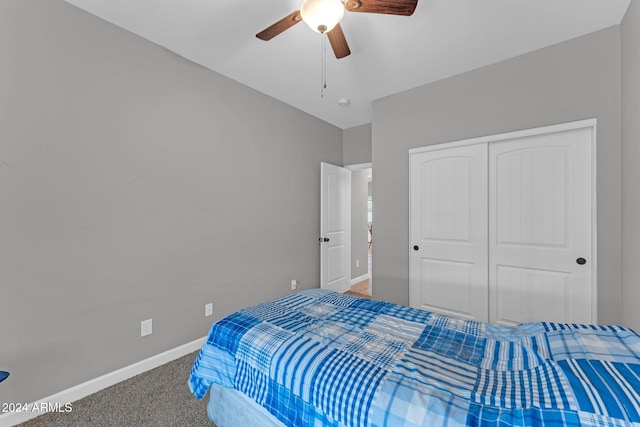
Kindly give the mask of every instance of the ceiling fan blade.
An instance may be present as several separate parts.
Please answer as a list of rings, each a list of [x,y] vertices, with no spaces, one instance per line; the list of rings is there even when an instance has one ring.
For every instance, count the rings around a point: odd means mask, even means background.
[[[337,24],[332,30],[326,33],[331,45],[335,55],[337,59],[343,58],[351,54],[347,41],[341,28],[340,24]]]
[[[343,3],[346,9],[352,12],[360,12],[386,14],[408,16],[412,15],[417,5],[418,0],[347,0]]]
[[[267,41],[278,35],[301,21],[302,19],[299,11],[295,11],[258,33],[256,37],[262,40]]]

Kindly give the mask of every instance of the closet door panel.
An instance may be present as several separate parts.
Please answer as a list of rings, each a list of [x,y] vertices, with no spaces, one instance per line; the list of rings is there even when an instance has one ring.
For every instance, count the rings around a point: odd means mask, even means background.
[[[474,284],[473,277],[474,263],[453,261],[422,257],[420,261],[421,299],[421,308],[462,317],[475,318],[479,316],[473,314],[473,302],[470,296],[474,294]],[[486,299],[486,295],[481,298]]]
[[[496,281],[501,287],[496,294],[497,300],[497,305],[500,309],[500,321],[504,324],[517,323],[522,319],[556,319],[564,317],[572,312],[571,295],[571,276],[565,272],[555,272],[544,270],[503,266],[496,266]]]
[[[471,319],[486,321],[488,317],[487,255],[487,152],[486,143],[468,146],[423,152],[412,155],[410,165],[410,243],[410,306]]]
[[[591,266],[576,262],[581,257],[591,263],[591,129],[582,128],[526,137],[489,144],[489,263],[490,321],[508,325],[540,320],[573,323],[592,323],[591,296]]]

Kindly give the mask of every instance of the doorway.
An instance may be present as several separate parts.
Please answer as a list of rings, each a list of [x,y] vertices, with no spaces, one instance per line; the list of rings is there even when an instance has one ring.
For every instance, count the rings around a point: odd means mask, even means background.
[[[361,296],[372,297],[372,269],[373,259],[372,255],[373,245],[373,207],[372,188],[373,184],[372,163],[344,166],[352,171],[351,206],[351,249],[352,253],[351,266],[352,275],[350,292]]]

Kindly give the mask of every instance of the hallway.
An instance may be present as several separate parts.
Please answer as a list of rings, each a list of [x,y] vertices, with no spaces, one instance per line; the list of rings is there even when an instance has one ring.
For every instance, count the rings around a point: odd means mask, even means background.
[[[369,248],[368,253],[368,278],[351,286],[350,291],[357,294],[369,297],[373,296],[372,295],[372,257],[371,248]]]

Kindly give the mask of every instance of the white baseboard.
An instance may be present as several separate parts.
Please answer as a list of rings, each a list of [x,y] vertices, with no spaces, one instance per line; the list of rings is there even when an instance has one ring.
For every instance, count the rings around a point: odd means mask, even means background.
[[[365,280],[369,278],[369,275],[367,274],[351,279],[350,285],[352,286],[355,284]]]
[[[64,409],[66,404],[80,399],[115,384],[184,356],[201,348],[206,340],[206,336],[183,345],[96,378],[44,398],[36,402],[30,403],[26,406],[27,411],[5,413],[0,415],[0,427],[13,426],[43,414],[48,410],[36,411],[30,410],[35,404],[38,408],[55,407]]]

